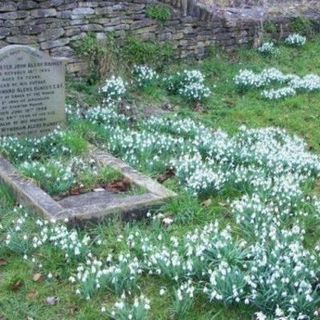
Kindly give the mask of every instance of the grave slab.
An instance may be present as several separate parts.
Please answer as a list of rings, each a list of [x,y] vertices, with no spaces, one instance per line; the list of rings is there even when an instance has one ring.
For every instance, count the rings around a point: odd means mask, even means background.
[[[151,209],[159,206],[171,198],[176,197],[175,193],[167,189],[157,182],[133,169],[123,161],[104,151],[94,148],[92,148],[90,155],[102,165],[107,165],[116,170],[133,184],[143,188],[145,193],[137,195],[124,195],[114,194],[106,191],[96,192],[91,192],[81,195],[67,197],[61,200],[56,201],[49,195],[30,180],[23,178],[10,162],[0,156],[0,183],[3,183],[11,189],[20,203],[42,215],[46,219],[55,221],[68,219],[70,222],[81,223],[92,220],[100,220],[112,215],[119,214],[125,219],[131,219],[139,217]]]

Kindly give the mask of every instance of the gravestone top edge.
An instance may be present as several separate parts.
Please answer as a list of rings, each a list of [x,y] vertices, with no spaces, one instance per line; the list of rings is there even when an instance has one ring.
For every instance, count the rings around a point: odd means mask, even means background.
[[[51,56],[48,53],[37,48],[26,45],[22,45],[16,44],[14,45],[9,45],[4,47],[0,49],[0,55],[10,52],[17,49],[23,51],[38,55],[38,58],[46,59],[51,60],[61,61],[65,63],[71,59],[64,57],[59,57]]]

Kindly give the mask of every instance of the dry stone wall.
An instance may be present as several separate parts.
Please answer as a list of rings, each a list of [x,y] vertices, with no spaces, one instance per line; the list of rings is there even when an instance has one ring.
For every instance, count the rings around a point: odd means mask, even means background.
[[[7,0],[0,2],[0,48],[10,44],[26,44],[35,46],[54,56],[63,56],[69,58],[68,71],[74,73],[85,71],[85,63],[77,57],[73,46],[76,41],[84,37],[88,32],[95,33],[98,38],[103,39],[108,32],[112,32],[117,36],[123,38],[129,32],[143,40],[156,40],[160,42],[171,42],[176,49],[177,56],[181,58],[192,57],[202,58],[206,55],[210,46],[217,45],[229,49],[242,45],[252,43],[260,27],[260,21],[253,19],[227,19],[209,12],[193,0],[161,0],[160,2],[169,4],[172,9],[172,14],[170,20],[162,24],[155,20],[146,17],[146,8],[150,5],[158,2],[154,0],[129,0],[125,1],[101,0],[92,1],[70,0],[27,0],[13,1]],[[287,32],[287,18],[278,18],[274,23],[282,25],[281,32]]]

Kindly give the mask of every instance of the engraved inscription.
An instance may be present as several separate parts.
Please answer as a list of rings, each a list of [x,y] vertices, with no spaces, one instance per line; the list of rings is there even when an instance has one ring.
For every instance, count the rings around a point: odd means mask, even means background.
[[[51,131],[65,121],[65,88],[64,61],[52,58],[46,54],[28,46],[9,46],[0,50],[0,136],[41,136]]]

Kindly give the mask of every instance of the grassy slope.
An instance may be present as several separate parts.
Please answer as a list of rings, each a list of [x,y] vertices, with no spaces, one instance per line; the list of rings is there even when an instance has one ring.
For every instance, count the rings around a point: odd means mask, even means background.
[[[183,105],[179,111],[182,116],[191,116],[202,120],[213,128],[219,127],[233,133],[239,126],[244,124],[250,127],[273,126],[283,127],[304,137],[313,149],[320,152],[320,132],[319,128],[320,108],[320,93],[316,93],[294,97],[281,102],[266,102],[261,99],[258,92],[251,92],[241,96],[236,92],[232,81],[233,77],[240,68],[251,68],[259,70],[266,66],[278,67],[283,71],[302,75],[311,72],[320,74],[320,58],[319,54],[320,42],[317,40],[300,50],[281,48],[281,54],[276,58],[263,58],[251,51],[244,51],[235,56],[227,58],[217,53],[196,67],[202,69],[206,74],[211,86],[216,85],[213,95],[207,103],[208,112],[203,114],[191,112],[190,106]],[[29,318],[38,319],[100,319],[99,309],[102,303],[107,304],[114,302],[115,297],[110,294],[99,294],[89,301],[84,300],[75,295],[72,287],[63,277],[63,269],[69,267],[63,264],[63,259],[48,250],[43,252],[43,259],[53,272],[55,280],[50,281],[46,280],[39,282],[32,281],[32,275],[37,272],[28,262],[6,252],[2,253],[0,244],[0,258],[7,260],[7,265],[0,267],[0,319],[25,319]],[[203,209],[198,201],[186,197],[170,205],[166,210],[183,218],[188,210],[191,217],[187,222],[175,224],[167,231],[171,234],[182,234],[198,225],[202,225],[213,219],[220,219],[224,224],[230,220],[227,209],[218,204],[224,199],[215,199],[208,208]],[[187,318],[191,320],[228,319],[251,319],[252,312],[234,307],[227,308],[222,305],[208,303],[207,299],[199,297],[196,306]],[[87,229],[90,233],[99,234],[102,238],[107,240],[107,246],[98,254],[102,255],[109,250],[115,251],[119,250],[116,239],[119,234],[125,234],[131,229],[138,228],[149,234],[157,226],[147,225],[142,222],[126,227],[116,220],[109,223]],[[170,297],[159,297],[159,285],[171,285],[162,281],[145,277],[141,284],[142,290],[152,301],[152,319],[170,319]],[[15,202],[2,186],[0,190],[1,217],[0,222],[4,223],[15,214],[12,210]],[[179,99],[165,96],[161,89],[154,91],[151,96],[143,95],[137,98],[146,104],[151,103],[159,104],[169,101],[174,104],[183,104]],[[61,299],[56,306],[49,306],[43,301],[49,296],[57,296]],[[16,290],[12,290],[17,280],[22,280],[22,286]],[[0,229],[0,240],[3,240]]]

